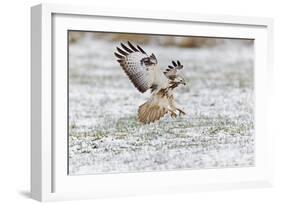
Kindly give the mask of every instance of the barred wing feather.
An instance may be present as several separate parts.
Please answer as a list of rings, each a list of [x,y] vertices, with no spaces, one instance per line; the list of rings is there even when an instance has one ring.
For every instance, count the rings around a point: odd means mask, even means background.
[[[154,83],[155,76],[155,72],[145,64],[150,61],[151,56],[148,56],[144,50],[139,46],[134,46],[129,42],[128,41],[128,46],[125,46],[125,45],[121,43],[121,48],[117,47],[117,52],[114,53],[115,55],[118,59],[117,60],[120,64],[124,71],[127,75],[136,88],[142,93],[146,91],[150,88],[151,88]],[[154,54],[153,57],[155,57]]]
[[[177,60],[177,62],[173,61],[172,60],[172,65],[168,65],[168,69],[165,69],[167,70],[163,73],[165,74],[167,78],[172,79],[174,79],[175,78],[177,74],[177,70],[179,70],[183,68],[183,66],[180,62],[180,61]]]

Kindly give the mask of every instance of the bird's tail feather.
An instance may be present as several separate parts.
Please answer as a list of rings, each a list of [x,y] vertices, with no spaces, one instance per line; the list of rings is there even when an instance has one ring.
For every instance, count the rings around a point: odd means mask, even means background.
[[[138,114],[138,120],[142,123],[146,124],[154,122],[158,120],[166,114],[167,112],[166,108],[163,107],[159,105],[154,103],[154,104],[148,101],[140,106],[139,105]]]

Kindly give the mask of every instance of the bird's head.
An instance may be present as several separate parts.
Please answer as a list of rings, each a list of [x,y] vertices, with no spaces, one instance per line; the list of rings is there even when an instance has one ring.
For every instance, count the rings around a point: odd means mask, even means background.
[[[186,85],[186,81],[185,80],[182,76],[179,75],[178,74],[174,80],[174,82],[177,82],[179,84]]]

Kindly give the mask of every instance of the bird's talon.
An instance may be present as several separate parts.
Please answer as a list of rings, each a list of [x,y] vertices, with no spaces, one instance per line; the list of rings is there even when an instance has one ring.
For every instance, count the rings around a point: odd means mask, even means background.
[[[178,116],[185,115],[187,114],[183,111],[179,109],[178,108],[179,114],[180,115]]]

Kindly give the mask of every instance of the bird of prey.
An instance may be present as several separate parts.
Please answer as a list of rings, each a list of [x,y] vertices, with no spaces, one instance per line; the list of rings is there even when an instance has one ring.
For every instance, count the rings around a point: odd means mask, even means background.
[[[159,68],[156,56],[153,53],[149,55],[138,45],[134,46],[133,44],[128,41],[126,46],[121,42],[121,47],[117,47],[117,52],[114,53],[120,65],[131,81],[138,90],[143,93],[150,89],[152,94],[150,98],[143,104],[139,106],[138,111],[138,120],[142,123],[146,124],[154,122],[158,120],[168,113],[170,114],[172,118],[176,118],[178,115],[185,114],[185,112],[177,107],[174,98],[173,94],[173,90],[180,85],[186,85],[184,78],[177,74],[177,71],[183,68],[183,65],[178,61],[172,61],[172,65],[169,65],[167,69],[163,71]]]

